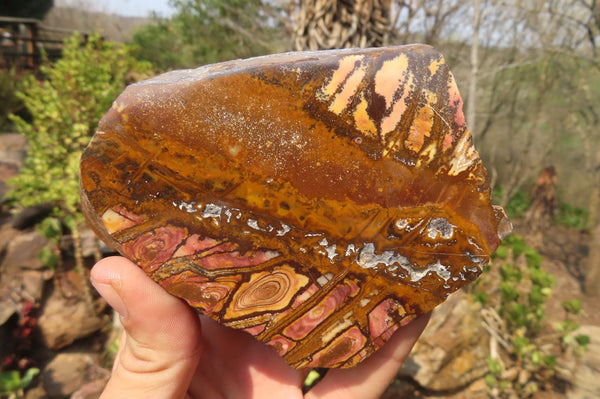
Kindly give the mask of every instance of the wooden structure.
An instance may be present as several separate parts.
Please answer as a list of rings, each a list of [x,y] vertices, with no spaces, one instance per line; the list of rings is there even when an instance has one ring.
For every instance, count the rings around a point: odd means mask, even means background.
[[[40,20],[33,19],[6,17],[0,17],[0,68],[5,70],[13,68],[18,71],[27,70],[36,70],[42,62],[44,55],[50,60],[55,60],[60,57],[61,53],[63,40],[74,32],[67,30],[47,27],[43,26]]]

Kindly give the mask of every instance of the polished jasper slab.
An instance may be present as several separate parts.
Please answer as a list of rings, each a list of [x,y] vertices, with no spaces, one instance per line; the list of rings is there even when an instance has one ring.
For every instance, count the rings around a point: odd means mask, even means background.
[[[224,325],[244,330],[273,347],[294,367],[353,367],[383,345],[396,329],[435,307],[454,291],[477,277],[510,226],[502,210],[491,205],[488,177],[466,127],[458,88],[442,56],[429,46],[416,45],[389,48],[290,53],[204,66],[194,70],[174,71],[128,87],[105,116],[81,161],[81,189],[84,214],[101,239],[137,264],[169,292],[186,300],[191,306]]]

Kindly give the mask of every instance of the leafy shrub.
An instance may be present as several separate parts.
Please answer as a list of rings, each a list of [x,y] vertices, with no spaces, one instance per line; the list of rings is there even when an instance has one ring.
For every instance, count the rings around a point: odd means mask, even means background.
[[[29,368],[22,376],[19,371],[13,370],[0,372],[0,394],[2,397],[13,398],[20,398],[24,396],[24,389],[28,387],[40,371],[38,368]]]
[[[8,182],[14,189],[6,196],[13,206],[26,207],[44,203],[55,204],[54,216],[71,229],[81,218],[79,208],[79,159],[84,148],[95,131],[99,120],[125,86],[128,78],[132,73],[143,73],[150,67],[135,60],[131,55],[128,47],[105,41],[98,36],[91,36],[86,40],[76,34],[65,41],[62,58],[55,63],[44,65],[40,68],[43,78],[40,82],[30,75],[24,80],[22,88],[17,94],[31,114],[31,122],[13,114],[12,119],[18,131],[26,137],[29,147],[28,155],[18,175]],[[57,261],[52,255],[52,249],[40,255],[53,264]]]
[[[23,87],[17,94],[32,115],[31,123],[18,116],[11,117],[17,128],[28,140],[29,154],[19,175],[9,182],[15,189],[8,195],[17,205],[28,206],[49,202],[55,203],[62,212],[69,214],[77,212],[79,202],[78,187],[78,166],[81,153],[95,130],[99,120],[125,85],[126,79],[131,70],[140,69],[141,65],[130,56],[128,48],[104,41],[99,36],[92,36],[86,42],[77,34],[66,40],[63,50],[63,57],[53,65],[45,65],[40,68],[44,78],[41,82],[30,76],[23,82]]]
[[[588,211],[580,207],[576,207],[570,204],[559,202],[558,213],[555,218],[555,223],[569,227],[580,229],[584,229],[590,226],[589,220],[589,216]]]
[[[544,311],[546,302],[550,296],[556,279],[541,267],[542,258],[538,252],[526,244],[524,238],[514,234],[506,238],[493,257],[494,266],[498,267],[499,278],[491,277],[497,285],[498,295],[492,295],[477,288],[474,293],[474,299],[484,307],[482,314],[487,315],[486,323],[493,332],[492,336],[499,341],[501,349],[498,355],[489,358],[489,372],[485,379],[494,397],[526,397],[556,382],[556,368],[558,357],[575,354],[584,349],[589,342],[589,337],[576,334],[578,327],[576,319],[581,310],[581,303],[577,300],[564,301],[563,306],[565,314],[563,319],[554,327],[554,331],[548,332]]]
[[[0,69],[0,132],[4,132],[12,130],[13,128],[12,124],[9,118],[9,115],[19,113],[23,111],[23,102],[17,97],[16,93],[20,84],[20,80],[15,71],[11,70],[5,71]]]
[[[518,218],[522,217],[529,208],[531,204],[529,196],[526,192],[522,190],[518,190],[508,201],[507,205],[504,208],[507,214],[511,218]],[[504,186],[498,186],[493,189],[492,196],[495,203],[500,203],[500,201],[503,196],[504,190]]]

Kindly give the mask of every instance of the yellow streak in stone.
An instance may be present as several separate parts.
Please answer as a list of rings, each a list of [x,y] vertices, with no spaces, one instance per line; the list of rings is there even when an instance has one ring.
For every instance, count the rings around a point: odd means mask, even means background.
[[[420,151],[424,143],[426,137],[430,137],[433,124],[434,111],[432,107],[437,101],[437,96],[430,91],[426,91],[425,94],[426,103],[418,110],[415,118],[409,130],[408,136],[404,143],[406,148],[417,153]]]
[[[401,83],[400,76],[404,76],[408,68],[408,57],[404,54],[400,54],[400,55],[390,60],[384,62],[382,66],[376,74],[374,79],[375,85],[375,92],[384,97],[386,104],[386,109],[390,108],[393,102],[394,95],[399,88]]]
[[[421,151],[419,159],[417,162],[417,167],[421,166],[423,163],[428,164],[434,159],[437,152],[436,142],[433,142]]]
[[[387,157],[390,152],[394,151],[399,149],[400,143],[402,139],[401,135],[396,135],[399,136],[395,138],[395,140],[390,141],[387,146],[383,149],[382,154],[383,157]]]
[[[354,55],[345,57],[340,60],[338,69],[335,71],[326,86],[321,89],[318,94],[318,98],[322,101],[325,101],[332,97],[338,90],[339,88],[354,69],[357,61],[361,61],[364,57],[363,55]]]
[[[326,331],[324,335],[321,338],[321,343],[326,344],[333,340],[336,336],[340,332],[347,328],[352,324],[351,320],[347,319],[343,319],[345,320],[341,323],[334,324],[330,330]]]
[[[377,133],[376,127],[373,121],[368,114],[367,109],[368,104],[362,93],[360,95],[360,101],[355,110],[353,116],[355,121],[356,127],[366,135],[374,137]]]
[[[347,108],[351,101],[351,97],[356,93],[360,84],[366,73],[366,67],[367,66],[363,65],[355,70],[347,79],[341,92],[337,94],[334,98],[333,102],[330,104],[329,109],[332,112],[339,115]]]
[[[266,313],[259,315],[245,318],[241,320],[236,320],[225,322],[224,325],[234,328],[240,329],[258,325],[265,323],[273,319],[273,313]]]
[[[429,68],[431,75],[432,76],[436,75],[435,74],[438,70],[440,66],[444,65],[444,62],[441,60],[435,60],[429,64]]]
[[[383,118],[381,124],[382,138],[385,142],[386,135],[395,129],[407,107],[406,100],[409,95],[414,95],[415,93],[411,87],[414,79],[412,73],[407,71],[407,77],[402,95],[393,105],[392,110],[389,115]]]
[[[465,129],[464,133],[456,145],[451,162],[451,167],[447,174],[452,175],[457,175],[470,167],[477,158],[478,155],[471,143],[471,134],[469,130]]]
[[[130,222],[127,218],[109,208],[104,213],[101,217],[101,219],[105,227],[109,234],[112,234],[119,231],[123,230],[127,227],[127,223]]]
[[[115,100],[112,106],[112,109],[116,110],[119,114],[123,120],[123,122],[128,122],[129,120],[129,113],[123,112],[125,111],[127,107],[127,103],[123,102],[122,102],[117,99],[118,100]]]
[[[113,107],[116,111],[120,113],[126,108],[126,104],[121,102],[117,100],[116,100],[113,105]]]
[[[228,147],[229,153],[234,157],[236,157],[240,152],[242,148],[240,145],[234,145]]]

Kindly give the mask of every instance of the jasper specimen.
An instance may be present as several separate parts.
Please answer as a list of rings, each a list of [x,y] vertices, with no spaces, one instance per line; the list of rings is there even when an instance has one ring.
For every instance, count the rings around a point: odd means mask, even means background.
[[[167,73],[126,88],[103,119],[81,162],[82,208],[92,228],[109,245],[139,265],[152,279],[199,311],[226,326],[241,329],[274,347],[293,368],[354,366],[383,345],[397,329],[439,304],[452,292],[476,278],[510,226],[501,209],[491,206],[488,178],[465,124],[461,99],[454,80],[440,53],[427,46],[289,53],[235,61]]]

